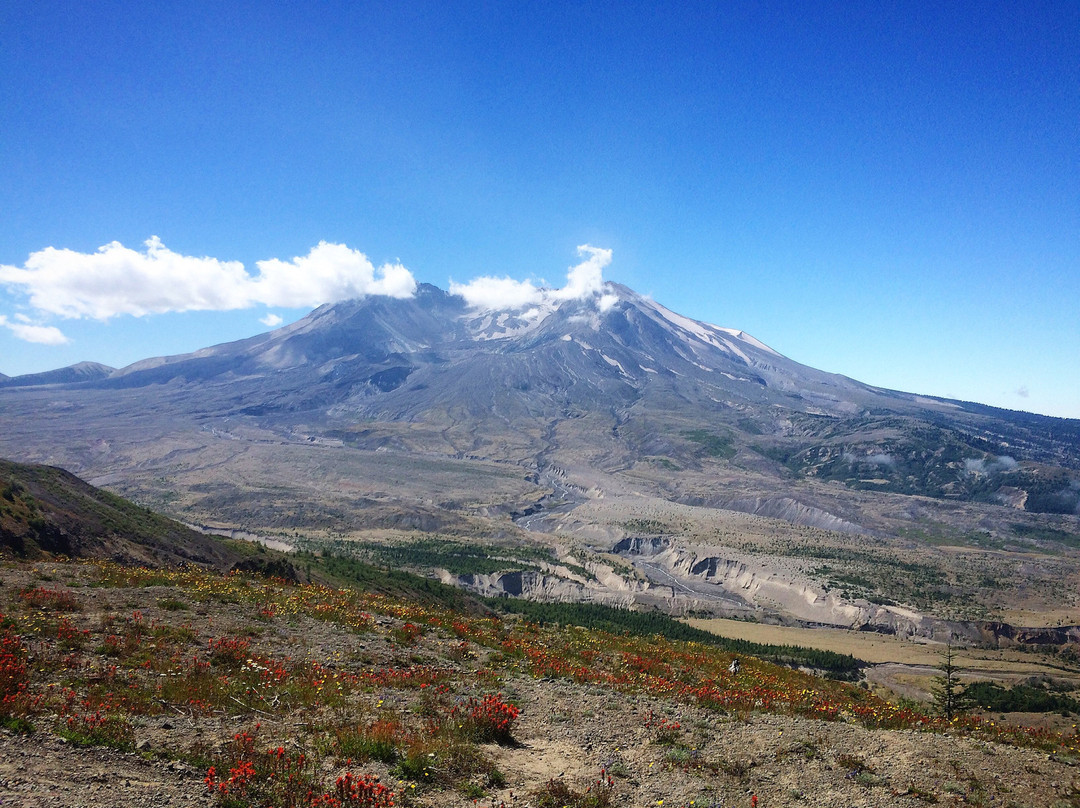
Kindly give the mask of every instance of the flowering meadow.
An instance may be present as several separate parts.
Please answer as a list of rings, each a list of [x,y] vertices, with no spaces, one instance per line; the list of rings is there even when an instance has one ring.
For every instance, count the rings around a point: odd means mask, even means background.
[[[563,626],[541,626],[519,617],[453,609],[436,601],[194,569],[144,569],[99,562],[6,564],[0,596],[0,721],[10,734],[56,736],[78,747],[102,747],[151,759],[181,761],[192,769],[192,794],[224,807],[447,805],[590,806],[644,804],[672,806],[782,805],[795,798],[760,789],[754,779],[765,758],[717,752],[716,721],[733,730],[783,718],[769,760],[823,758],[822,743],[813,741],[812,727],[851,727],[852,731],[914,733],[1080,763],[1078,736],[1010,726],[964,715],[948,722],[884,700],[867,690],[743,656],[738,674],[729,672],[732,654],[706,645]],[[553,693],[571,689],[622,715],[638,746],[576,750],[595,759],[575,780],[555,772],[515,787],[524,750],[536,747],[535,734],[570,733],[589,718],[582,703],[569,699],[560,713],[545,697],[524,697],[540,686]],[[826,770],[841,769],[853,788],[884,788],[885,781],[864,758],[847,753],[829,759]],[[951,791],[910,782],[891,785],[895,795],[925,802],[978,796],[970,778]],[[810,739],[784,746],[783,727],[801,728]]]

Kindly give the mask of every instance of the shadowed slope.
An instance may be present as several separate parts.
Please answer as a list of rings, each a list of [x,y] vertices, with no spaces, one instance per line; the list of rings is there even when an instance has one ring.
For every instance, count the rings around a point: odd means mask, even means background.
[[[35,557],[43,553],[82,557],[108,558],[138,563],[169,564],[188,562],[229,570],[242,556],[214,539],[115,495],[92,486],[64,470],[47,466],[27,465],[0,460],[0,546],[18,556]]]

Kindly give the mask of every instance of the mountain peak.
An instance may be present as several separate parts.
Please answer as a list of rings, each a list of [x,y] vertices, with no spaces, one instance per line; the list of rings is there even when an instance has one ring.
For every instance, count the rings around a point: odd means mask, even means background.
[[[444,403],[449,395],[470,402],[469,409],[482,408],[476,399],[487,391],[462,388],[463,379],[517,380],[524,409],[544,408],[529,377],[544,379],[553,401],[580,399],[580,406],[593,406],[614,394],[619,405],[658,394],[657,387],[678,390],[679,398],[709,412],[725,401],[759,405],[767,401],[813,412],[856,412],[866,406],[869,387],[794,363],[743,331],[700,322],[674,312],[622,284],[601,281],[595,273],[583,279],[571,277],[563,289],[537,290],[525,304],[491,306],[499,294],[477,295],[477,287],[449,292],[429,284],[418,285],[415,296],[405,299],[371,296],[321,306],[299,321],[241,341],[213,346],[186,355],[148,358],[115,372],[67,371],[63,381],[89,380],[104,387],[139,387],[170,382],[273,385],[265,394],[290,400],[289,409],[335,409],[347,401],[352,410],[374,407],[389,417],[421,413],[438,406],[431,391]]]

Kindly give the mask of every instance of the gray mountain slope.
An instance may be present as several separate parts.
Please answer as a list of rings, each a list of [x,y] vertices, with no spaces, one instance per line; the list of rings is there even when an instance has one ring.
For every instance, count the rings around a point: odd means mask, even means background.
[[[869,412],[949,412],[959,404],[872,388],[839,375],[820,372],[782,357],[747,335],[686,320],[614,283],[620,302],[601,314],[589,303],[565,303],[536,321],[508,314],[468,312],[462,300],[430,286],[422,286],[414,300],[375,298],[323,306],[301,321],[270,333],[184,355],[143,360],[96,381],[99,388],[142,387],[172,382],[258,385],[267,381],[265,410],[318,410],[329,402],[396,419],[452,402],[478,414],[488,413],[493,403],[510,398],[522,399],[510,408],[537,413],[555,405],[624,407],[643,399],[676,397],[708,410],[727,400],[766,407],[779,406],[812,414],[845,415]]]
[[[1016,505],[1039,512],[1074,513],[1080,506],[1080,423],[871,387],[843,376],[815,370],[782,356],[743,332],[688,320],[618,284],[606,284],[606,298],[555,302],[517,313],[471,310],[461,298],[424,284],[409,301],[376,297],[322,306],[296,323],[251,338],[179,356],[148,359],[104,375],[98,372],[66,385],[42,373],[38,384],[0,390],[7,429],[0,446],[9,456],[70,465],[79,472],[122,481],[163,460],[149,445],[184,430],[262,430],[285,440],[333,441],[360,451],[379,449],[517,465],[538,481],[572,469],[580,489],[646,462],[673,471],[648,484],[668,498],[779,516],[822,511],[821,526],[866,524],[859,514],[808,488],[791,499],[794,482],[828,482],[865,497],[887,494]],[[736,474],[726,491],[706,490],[705,482],[689,484],[679,470],[691,475]],[[93,450],[93,435],[109,449]]]
[[[95,362],[84,361],[64,368],[38,373],[10,377],[0,374],[0,386],[17,387],[25,387],[56,384],[73,384],[98,380],[105,378],[114,372],[114,368]]]

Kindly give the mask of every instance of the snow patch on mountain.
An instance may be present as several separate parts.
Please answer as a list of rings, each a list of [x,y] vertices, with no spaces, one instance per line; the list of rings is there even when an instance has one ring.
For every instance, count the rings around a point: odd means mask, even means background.
[[[779,357],[781,355],[755,338],[738,329],[725,328],[697,321],[675,313],[650,299],[643,298],[640,303],[691,338],[736,356],[749,365],[756,364],[737,344],[733,344],[732,339],[740,341],[757,349]]]
[[[543,303],[538,306],[533,306],[523,312],[486,310],[479,314],[465,314],[460,317],[470,335],[478,341],[507,339],[525,335],[536,330],[558,306],[549,303]]]
[[[721,327],[717,326],[709,326],[728,334],[733,337],[749,344],[761,350],[776,356],[782,356],[779,353],[754,337],[741,330]]]
[[[629,375],[621,363],[605,354],[601,353],[601,357],[610,365],[617,368],[623,375],[629,376]]]

